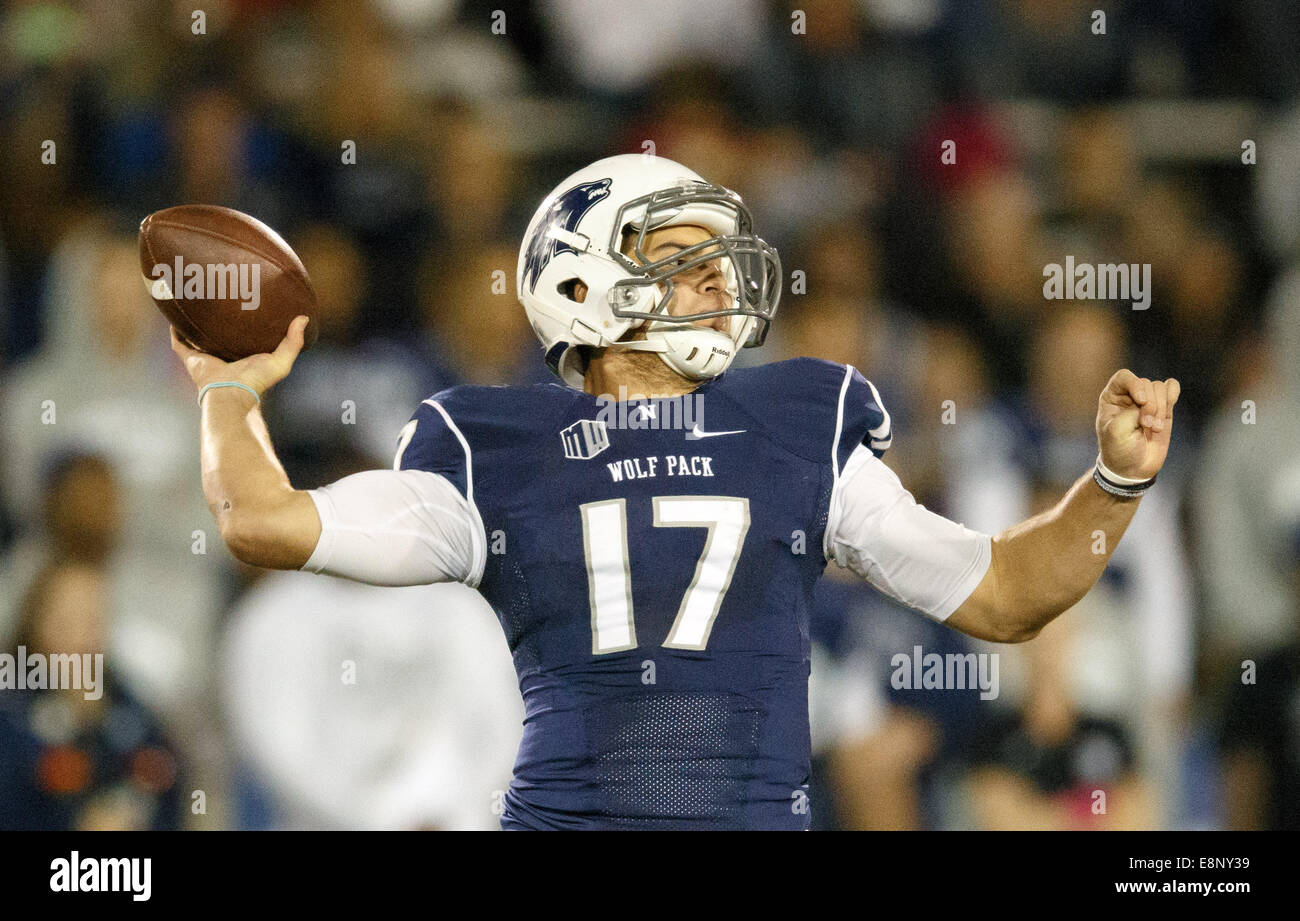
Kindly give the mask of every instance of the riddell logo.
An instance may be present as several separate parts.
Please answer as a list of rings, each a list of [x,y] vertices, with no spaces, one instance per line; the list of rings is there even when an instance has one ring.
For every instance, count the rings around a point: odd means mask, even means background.
[[[260,265],[244,263],[211,264],[187,263],[177,254],[173,265],[158,263],[151,268],[151,277],[145,277],[145,284],[156,300],[240,300],[242,310],[254,310],[260,305]]]
[[[151,894],[151,858],[106,858],[80,857],[79,852],[74,850],[68,858],[55,858],[50,865],[51,870],[50,889],[55,892],[130,892],[134,901],[149,901]]]

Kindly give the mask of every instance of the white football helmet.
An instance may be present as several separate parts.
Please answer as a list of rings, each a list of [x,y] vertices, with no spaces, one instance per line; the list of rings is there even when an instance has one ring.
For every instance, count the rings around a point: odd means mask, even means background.
[[[752,217],[737,193],[713,184],[675,161],[644,154],[625,154],[599,160],[563,180],[536,210],[522,242],[517,269],[517,292],[553,372],[569,385],[582,390],[586,362],[582,346],[656,352],[674,370],[692,380],[711,378],[727,370],[739,348],[761,346],[779,302],[783,278],[777,251],[752,232]],[[686,315],[671,315],[668,309],[674,293],[673,277],[709,262],[723,274],[730,307]],[[647,232],[674,225],[700,225],[714,235],[654,263],[645,256],[642,245]],[[693,325],[696,320],[728,316],[728,331]],[[581,281],[588,291],[582,303],[573,299],[575,283]],[[645,324],[645,339],[624,340],[625,335]]]

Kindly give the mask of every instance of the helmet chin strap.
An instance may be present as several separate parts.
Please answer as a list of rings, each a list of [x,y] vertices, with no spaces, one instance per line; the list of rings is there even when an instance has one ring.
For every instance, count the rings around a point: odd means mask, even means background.
[[[635,340],[631,341],[622,341],[611,344],[607,347],[623,351],[635,351],[661,353],[667,351],[667,345],[660,341],[640,340]]]
[[[628,351],[655,352],[673,371],[690,380],[706,380],[725,372],[734,359],[740,345],[731,334],[716,329],[659,320],[647,320],[645,339],[616,343],[615,347]],[[727,289],[734,304],[737,300],[738,285],[735,270],[727,266]],[[663,305],[662,293],[655,292],[652,309],[658,311]],[[728,317],[729,324],[734,323],[735,317]]]
[[[730,335],[715,329],[670,324],[648,331],[646,339],[617,343],[616,347],[629,351],[655,352],[674,371],[692,381],[713,378],[727,370],[735,356],[738,347]]]

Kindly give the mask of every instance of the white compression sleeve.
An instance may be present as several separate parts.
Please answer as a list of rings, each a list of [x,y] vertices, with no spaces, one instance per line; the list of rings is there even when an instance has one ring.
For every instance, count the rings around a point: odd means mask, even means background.
[[[991,538],[951,521],[918,505],[893,472],[864,446],[857,447],[847,461],[833,491],[827,527],[826,556],[858,574],[887,595],[942,622],[971,594],[986,572],[991,559]]]
[[[442,475],[420,470],[372,470],[351,475],[324,487],[308,491],[322,521],[322,534],[314,552],[302,568],[305,572],[329,574],[376,585],[400,586],[459,580],[476,587],[482,574],[486,541],[478,511]]]

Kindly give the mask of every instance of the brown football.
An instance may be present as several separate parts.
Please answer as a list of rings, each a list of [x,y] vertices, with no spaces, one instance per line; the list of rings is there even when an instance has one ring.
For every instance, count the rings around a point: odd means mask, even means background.
[[[303,263],[278,233],[255,218],[233,209],[208,205],[182,205],[157,211],[142,220],[139,231],[139,253],[145,284],[160,310],[188,344],[228,362],[277,348],[294,317],[304,314],[312,318],[305,331],[306,347],[317,339],[316,296]]]

